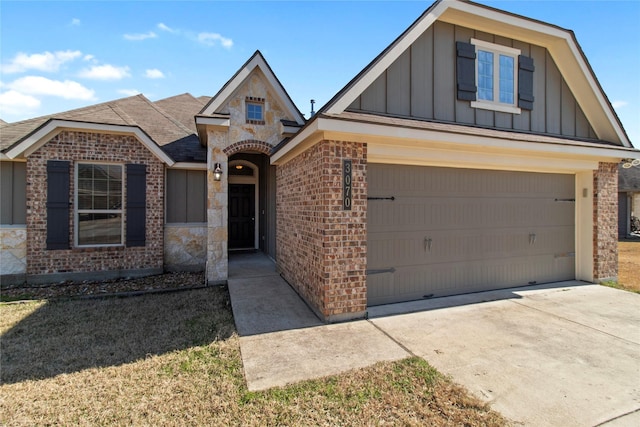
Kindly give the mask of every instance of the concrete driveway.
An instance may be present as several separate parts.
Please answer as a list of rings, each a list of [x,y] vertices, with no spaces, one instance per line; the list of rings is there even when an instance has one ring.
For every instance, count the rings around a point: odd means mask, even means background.
[[[246,379],[250,390],[259,390],[338,373],[383,361],[396,360],[413,355],[421,357],[515,422],[535,426],[640,426],[640,295],[595,285],[572,282],[489,292],[369,308],[369,320],[324,326],[266,262],[264,273],[248,277],[230,277],[229,286],[234,315],[239,334]]]
[[[425,359],[443,373],[447,374],[510,419],[525,425],[546,426],[592,426],[601,425],[640,426],[640,295],[595,285],[568,282],[563,284],[483,293],[441,299],[423,303],[424,309],[431,304],[431,309],[411,314],[390,315],[390,310],[417,309],[418,303],[374,308],[375,318],[370,321],[411,352]]]

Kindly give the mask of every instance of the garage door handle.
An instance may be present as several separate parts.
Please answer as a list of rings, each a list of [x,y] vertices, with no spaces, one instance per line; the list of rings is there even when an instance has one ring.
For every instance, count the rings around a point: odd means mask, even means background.
[[[426,238],[425,236],[424,243],[424,248],[425,252],[428,251],[430,252],[432,247],[432,239],[430,238]]]
[[[531,233],[530,235],[529,233],[529,243],[530,245],[535,244],[536,240],[536,235],[535,233]]]

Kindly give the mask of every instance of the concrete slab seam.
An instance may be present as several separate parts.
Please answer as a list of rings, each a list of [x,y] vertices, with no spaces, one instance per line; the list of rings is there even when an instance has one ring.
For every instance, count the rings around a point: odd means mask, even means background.
[[[538,308],[527,305],[521,302],[511,300],[510,302],[521,306],[530,309],[543,313],[546,315],[552,316],[558,319],[566,321],[573,324],[587,328],[608,336],[628,343],[633,345],[640,346],[640,343],[634,342],[618,336],[609,333],[596,328],[558,315]]]
[[[411,350],[388,333],[380,327],[371,321],[372,320],[367,319],[366,321],[371,324],[374,328],[378,330],[384,335],[397,345],[411,356],[413,357],[417,357],[417,355],[411,351]]]
[[[640,412],[640,408],[633,410],[610,419],[596,425],[593,427],[598,427],[605,426],[610,423],[636,413]]]

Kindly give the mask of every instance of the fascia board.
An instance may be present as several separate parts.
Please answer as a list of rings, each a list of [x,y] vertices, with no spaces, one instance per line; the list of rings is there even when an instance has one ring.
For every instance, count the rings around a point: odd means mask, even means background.
[[[317,117],[309,123],[291,140],[278,151],[271,156],[270,161],[271,165],[278,165],[283,164],[300,152],[303,151],[317,141],[317,137],[314,137],[318,130],[319,122],[324,119]]]
[[[175,162],[171,167],[170,169],[177,169],[198,170],[207,170],[207,165],[206,163],[184,162]]]
[[[569,141],[565,144],[542,142],[519,141],[511,138],[504,138],[425,129],[419,129],[400,126],[391,126],[382,124],[366,123],[342,120],[333,120],[324,118],[317,130],[324,132],[325,138],[343,140],[373,144],[388,144],[392,145],[401,140],[408,141],[418,145],[423,144],[443,144],[450,147],[466,147],[470,149],[516,151],[562,156],[567,155],[582,156],[586,158],[601,159],[611,161],[619,161],[625,158],[640,158],[640,150],[622,147],[607,147],[575,141]]]
[[[230,125],[230,118],[209,117],[205,117],[197,116],[196,119],[196,125],[214,126],[229,127]]]
[[[21,156],[27,157],[38,149],[58,133],[64,130],[68,130],[111,133],[116,134],[134,135],[141,143],[159,159],[169,166],[171,166],[176,162],[168,156],[153,140],[137,126],[127,126],[104,124],[99,124],[87,122],[78,122],[66,120],[53,119],[10,150],[6,154],[11,160]]]

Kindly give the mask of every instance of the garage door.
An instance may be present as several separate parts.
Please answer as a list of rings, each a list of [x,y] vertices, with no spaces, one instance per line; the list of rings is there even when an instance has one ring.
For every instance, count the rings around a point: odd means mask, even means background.
[[[368,305],[374,305],[548,282],[575,279],[574,252],[575,175],[369,164],[367,173],[368,189],[367,239],[368,251],[367,275]]]

